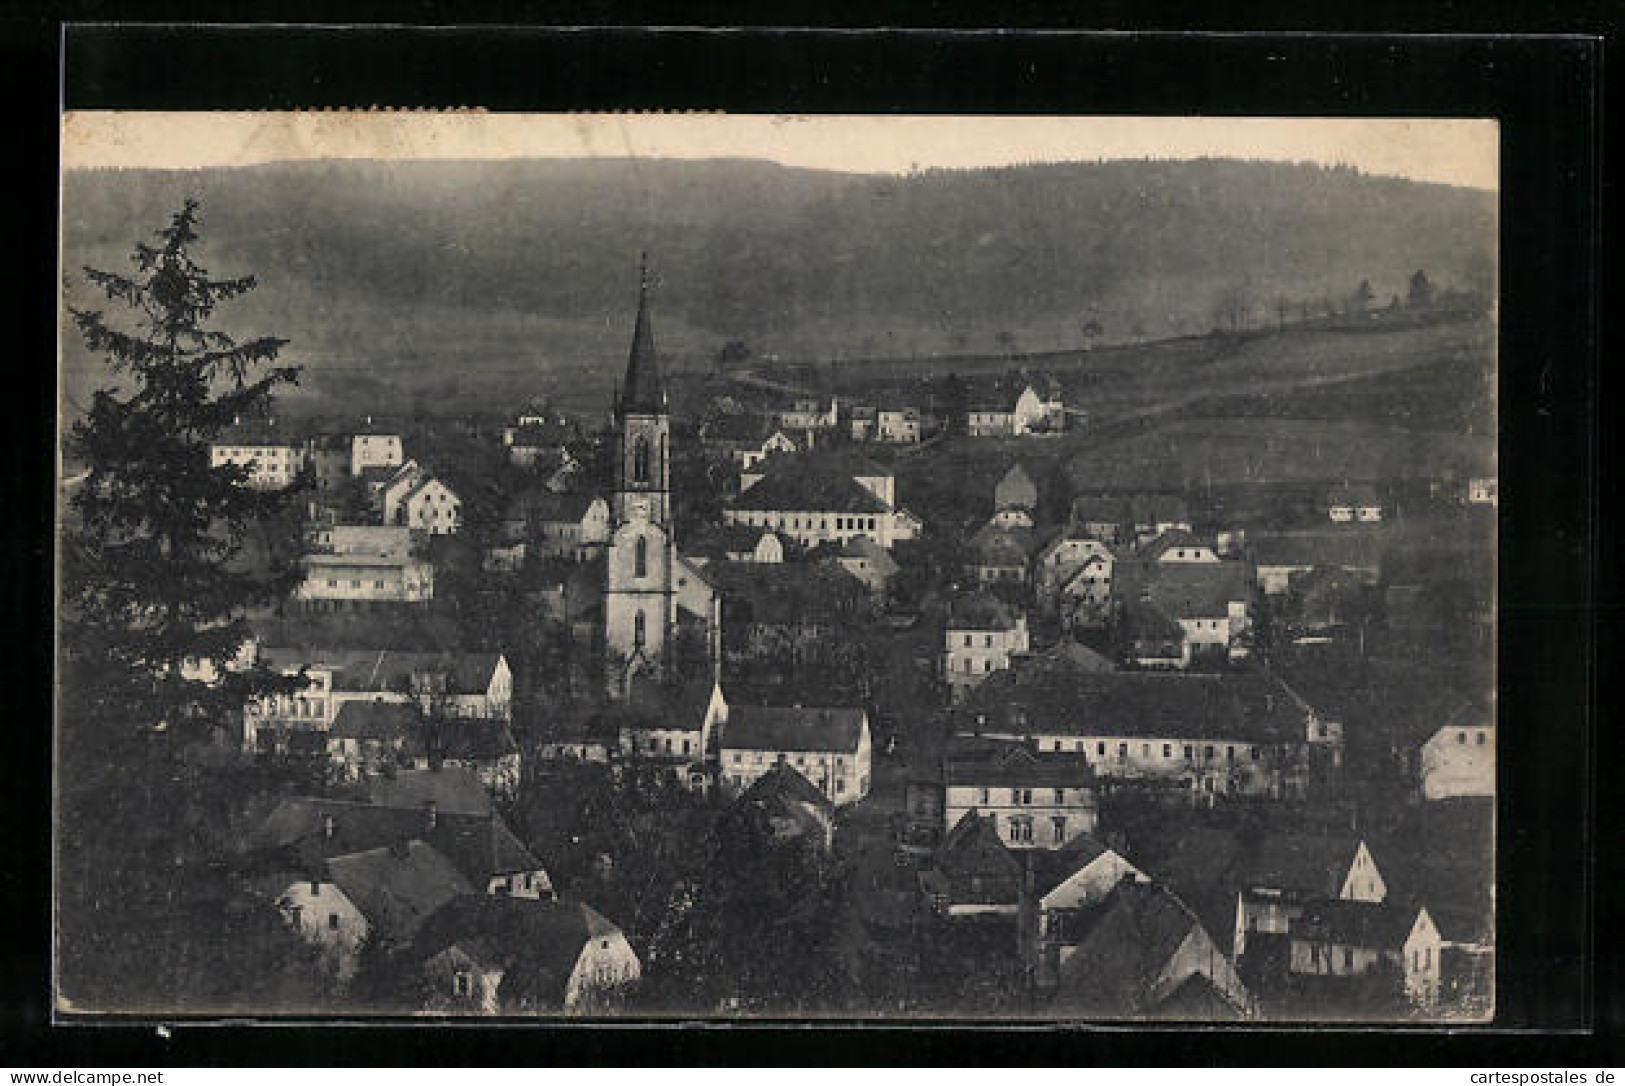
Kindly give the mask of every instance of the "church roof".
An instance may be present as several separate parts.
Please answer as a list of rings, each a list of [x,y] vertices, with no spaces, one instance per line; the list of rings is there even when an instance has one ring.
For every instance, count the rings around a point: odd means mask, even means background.
[[[667,410],[667,399],[659,369],[648,309],[648,275],[645,263],[640,284],[639,304],[631,349],[625,378],[618,402],[620,414],[661,414]]]

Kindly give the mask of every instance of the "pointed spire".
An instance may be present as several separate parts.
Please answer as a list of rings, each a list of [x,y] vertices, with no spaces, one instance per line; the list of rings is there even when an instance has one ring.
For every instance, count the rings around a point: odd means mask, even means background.
[[[660,373],[653,340],[648,303],[650,280],[647,253],[640,255],[639,305],[626,375],[617,403],[621,414],[664,414],[667,408],[667,399]]]

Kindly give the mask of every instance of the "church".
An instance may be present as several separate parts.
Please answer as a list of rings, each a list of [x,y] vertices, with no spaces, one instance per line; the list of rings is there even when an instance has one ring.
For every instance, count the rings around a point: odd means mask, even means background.
[[[626,373],[614,401],[613,466],[610,506],[610,535],[604,567],[603,604],[603,647],[608,691],[611,697],[627,698],[635,681],[658,681],[667,677],[680,643],[703,646],[714,682],[721,662],[721,599],[696,567],[680,555],[673,531],[671,479],[670,408],[654,343],[649,308],[649,280],[646,257],[641,266],[638,310]]]

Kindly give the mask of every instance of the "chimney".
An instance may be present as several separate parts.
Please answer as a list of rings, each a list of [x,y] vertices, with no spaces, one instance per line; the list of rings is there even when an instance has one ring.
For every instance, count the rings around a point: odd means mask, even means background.
[[[322,824],[323,836],[325,840],[332,840],[335,835],[335,820],[331,814],[324,814],[322,817]]]
[[[425,820],[426,831],[432,832],[436,829],[438,820],[437,809],[437,802],[431,799],[424,802]]]

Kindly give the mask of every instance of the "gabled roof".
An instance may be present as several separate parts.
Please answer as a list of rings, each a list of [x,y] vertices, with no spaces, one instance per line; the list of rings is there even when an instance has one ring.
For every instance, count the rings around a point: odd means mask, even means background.
[[[1361,841],[1357,836],[1273,831],[1265,833],[1245,855],[1237,870],[1240,888],[1277,890],[1334,899],[1340,892]]]
[[[446,902],[424,922],[411,949],[414,959],[422,962],[454,946],[484,968],[503,971],[505,987],[521,987],[537,994],[548,1007],[561,1005],[575,964],[588,940],[621,934],[618,927],[584,902],[568,900],[539,900],[476,893],[461,895]]]
[[[799,771],[787,762],[781,760],[773,765],[746,790],[736,802],[763,803],[773,803],[781,800],[796,803],[809,804],[826,812],[833,811],[834,804]]]
[[[1159,884],[1125,880],[1116,887],[1103,904],[1096,919],[1070,957],[1059,966],[1054,1004],[1062,1009],[1120,1017],[1153,1016],[1164,998],[1156,989],[1177,952],[1201,924],[1194,913],[1170,891]]]
[[[840,514],[889,512],[888,506],[849,474],[827,470],[798,471],[776,463],[763,477],[733,502],[732,508],[744,511],[805,512]]]
[[[329,858],[325,864],[331,880],[354,903],[375,930],[393,941],[407,941],[430,914],[457,895],[472,892],[474,888],[450,861],[422,840],[410,840],[403,851],[397,844]]]
[[[828,752],[854,754],[858,750],[866,721],[865,710],[856,708],[769,707],[741,705],[731,707],[721,733],[721,746],[726,749],[802,752]]]
[[[1139,560],[1119,560],[1113,568],[1114,594],[1124,600],[1139,598],[1155,603],[1170,617],[1176,619],[1221,618],[1227,616],[1231,602],[1250,602],[1255,590],[1255,571],[1249,563],[1231,560],[1212,562],[1166,562]]]
[[[1132,671],[1096,672],[1038,664],[1026,659],[1011,668],[992,673],[970,691],[955,712],[961,732],[975,727],[1023,735],[1097,735],[1169,740],[1230,741],[1255,744],[1302,742],[1306,735],[1306,708],[1273,676],[1255,672],[1209,674]]]
[[[1158,603],[1131,598],[1123,604],[1122,634],[1128,639],[1136,642],[1159,641],[1180,641],[1183,637],[1183,629]]]
[[[408,691],[414,674],[444,674],[449,694],[483,694],[489,689],[502,657],[499,653],[402,651],[387,649],[327,649],[315,647],[264,646],[259,651],[261,661],[273,670],[296,670],[302,667],[333,670],[333,689],[354,692]]]
[[[972,808],[949,830],[936,852],[934,861],[936,869],[950,878],[966,877],[975,875],[1021,877],[1021,865],[999,836],[992,817],[982,815]]]
[[[530,524],[553,523],[580,524],[594,503],[600,500],[599,496],[589,491],[557,492],[543,490],[524,493],[509,504],[506,516],[509,520],[523,520]]]
[[[953,600],[945,628],[950,631],[1003,631],[1015,629],[1017,625],[1017,616],[1008,604],[988,593],[978,592],[972,595]]]
[[[1073,752],[1036,752],[1026,742],[956,738],[951,740],[944,757],[943,777],[946,785],[967,785],[987,787],[1015,786],[1041,788],[1084,787],[1092,785],[1095,775],[1086,755]]]
[[[970,548],[974,556],[974,564],[994,566],[1025,566],[1033,547],[1033,529],[1022,527],[1002,527],[990,522],[970,540]]]
[[[209,444],[216,446],[293,447],[299,445],[299,438],[293,429],[281,427],[271,420],[246,420],[222,428]]]
[[[287,851],[311,861],[383,847],[414,838],[426,842],[451,861],[471,883],[483,887],[492,875],[542,869],[540,863],[497,816],[435,811],[433,826],[424,808],[384,807],[360,802],[296,796],[280,802],[264,822],[246,838],[245,852]],[[325,818],[332,817],[332,837],[327,836]]]
[[[392,776],[376,776],[369,782],[369,797],[372,803],[380,806],[419,809],[427,802],[434,801],[439,812],[485,815],[494,810],[490,796],[473,771],[459,766],[448,765],[422,770],[400,769]]]
[[[1040,899],[1106,854],[1114,852],[1108,845],[1089,834],[1078,834],[1056,850],[1042,850],[1035,854],[1035,892]]]
[[[450,760],[484,762],[502,759],[518,752],[518,747],[508,723],[500,718],[457,718],[447,721],[440,729],[437,739],[440,756]]]
[[[1289,930],[1292,938],[1384,951],[1395,951],[1403,946],[1417,918],[1417,909],[1391,904],[1327,898],[1306,903],[1300,916],[1292,920]]]
[[[1203,548],[1208,546],[1189,531],[1175,528],[1164,532],[1144,547],[1141,552],[1142,557],[1151,560],[1158,560],[1171,549],[1180,548]]]
[[[706,580],[724,597],[725,619],[748,613],[741,621],[764,624],[803,625],[836,622],[869,605],[865,586],[844,569],[819,563],[794,563],[762,564],[751,562],[713,561],[705,567]]]
[[[329,737],[384,741],[407,740],[421,737],[423,733],[423,718],[417,707],[411,703],[347,701],[340,704],[328,733]]]

